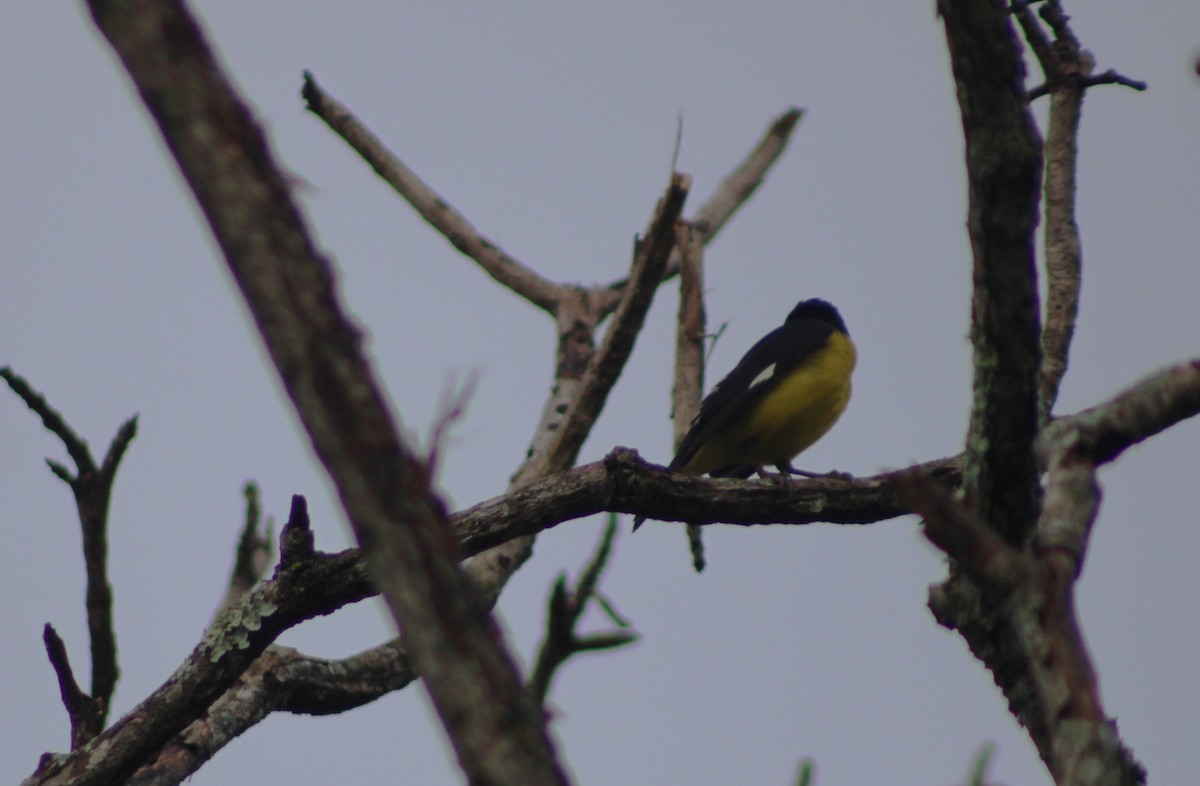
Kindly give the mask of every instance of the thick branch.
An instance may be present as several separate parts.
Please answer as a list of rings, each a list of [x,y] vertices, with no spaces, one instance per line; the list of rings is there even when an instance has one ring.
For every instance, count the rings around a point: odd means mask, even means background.
[[[968,225],[974,260],[971,338],[974,346],[974,397],[968,442],[967,493],[981,519],[998,529],[1008,542],[1019,545],[1028,534],[1036,518],[1037,469],[1031,445],[1037,432],[1037,373],[1040,364],[1034,245],[1041,175],[1041,143],[1025,102],[1024,71],[1015,36],[1003,4],[994,0],[941,0],[938,8],[944,20],[965,135],[969,191]]]
[[[218,699],[204,718],[195,722],[164,747],[156,759],[137,771],[129,781],[129,786],[172,786],[183,782],[224,747],[273,712],[318,715],[342,712],[364,705],[411,683],[417,677],[406,654],[398,641],[394,640],[348,658],[333,661],[307,656],[293,649],[273,645],[248,668],[234,687]]]
[[[302,93],[308,108],[349,144],[373,170],[412,206],[421,217],[453,244],[455,248],[474,261],[496,281],[545,311],[553,313],[559,297],[559,287],[539,275],[534,270],[505,252],[484,236],[458,211],[424,182],[343,106],[325,93],[310,73],[305,72]]]
[[[394,619],[404,626],[411,653],[468,778],[474,782],[536,784],[565,782],[542,724],[502,646],[498,629],[479,605],[459,569],[457,551],[440,502],[431,495],[426,469],[404,444],[360,346],[360,335],[340,310],[329,264],[318,254],[261,133],[224,76],[192,17],[180,3],[91,1],[95,21],[123,60],[208,220],[289,395],[339,493],[340,499]]]

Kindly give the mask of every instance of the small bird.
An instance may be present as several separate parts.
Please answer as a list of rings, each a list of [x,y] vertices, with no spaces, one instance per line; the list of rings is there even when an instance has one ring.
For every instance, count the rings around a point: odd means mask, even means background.
[[[669,468],[686,474],[745,479],[754,473],[767,478],[766,465],[776,466],[782,474],[814,475],[792,467],[791,460],[822,437],[833,426],[847,406],[851,392],[851,376],[856,364],[856,350],[837,308],[822,299],[801,301],[790,313],[782,326],[767,334],[751,348],[728,375],[705,397]],[[645,516],[635,517],[634,531],[641,525]]]

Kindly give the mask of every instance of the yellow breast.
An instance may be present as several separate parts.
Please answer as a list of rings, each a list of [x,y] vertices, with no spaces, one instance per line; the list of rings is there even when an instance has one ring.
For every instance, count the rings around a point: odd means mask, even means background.
[[[772,466],[787,462],[814,443],[830,429],[846,408],[851,394],[851,375],[856,363],[856,348],[846,335],[835,331],[825,346],[779,381],[771,391],[744,415],[710,438],[683,470],[695,474],[705,474],[736,463],[755,467]]]

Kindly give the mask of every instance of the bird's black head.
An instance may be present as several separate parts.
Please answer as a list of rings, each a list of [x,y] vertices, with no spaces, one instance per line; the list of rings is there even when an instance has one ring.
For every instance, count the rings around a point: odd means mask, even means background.
[[[792,310],[785,321],[785,325],[801,320],[816,320],[825,322],[848,336],[848,331],[840,314],[834,306],[825,300],[814,298],[802,301]]]

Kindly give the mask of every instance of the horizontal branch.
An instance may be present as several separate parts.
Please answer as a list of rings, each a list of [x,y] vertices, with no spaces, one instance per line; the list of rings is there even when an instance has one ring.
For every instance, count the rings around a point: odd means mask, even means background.
[[[517,536],[533,534],[572,519],[607,511],[639,514],[665,521],[683,521],[701,524],[726,523],[746,525],[831,523],[838,524],[869,524],[903,515],[911,511],[895,494],[895,472],[858,479],[822,478],[793,481],[716,479],[689,476],[643,461],[634,450],[618,448],[600,461],[567,470],[452,515],[450,520],[466,554],[471,554]],[[957,486],[961,480],[961,458],[953,457],[921,464],[916,469],[946,485]]]

